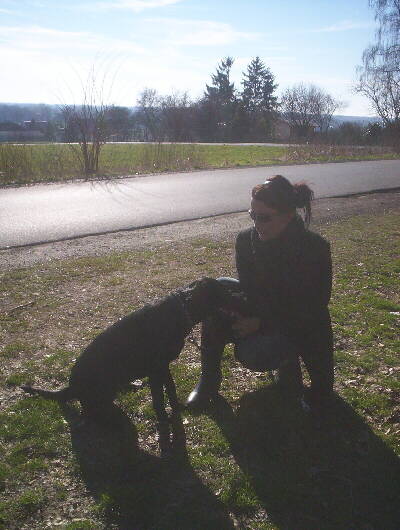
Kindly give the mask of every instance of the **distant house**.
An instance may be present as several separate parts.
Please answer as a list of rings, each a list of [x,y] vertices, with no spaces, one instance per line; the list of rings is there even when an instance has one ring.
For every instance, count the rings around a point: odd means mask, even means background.
[[[32,119],[33,120],[22,121],[22,125],[26,130],[33,131],[40,131],[44,133],[45,133],[48,127],[49,122],[47,121],[40,121]]]
[[[7,121],[0,123],[0,142],[18,141],[21,136],[23,132],[23,128],[22,125],[12,122]]]
[[[314,123],[310,123],[309,125],[302,127],[297,126],[292,124],[287,120],[281,116],[275,120],[274,125],[274,131],[273,136],[275,140],[288,141],[296,141],[300,139],[310,138],[314,135],[318,128],[318,126]]]
[[[279,117],[274,121],[273,130],[273,137],[275,140],[279,140],[286,141],[290,139],[291,135],[291,127],[289,123],[284,119]]]
[[[0,123],[0,142],[31,142],[46,141],[48,138],[48,131],[49,123],[46,121],[39,121],[32,120],[28,121],[24,121],[20,123],[8,122],[4,122]]]
[[[27,140],[38,141],[46,139],[46,134],[48,126],[48,121],[43,121],[32,120],[28,121],[24,121],[22,124],[24,129],[24,136]]]

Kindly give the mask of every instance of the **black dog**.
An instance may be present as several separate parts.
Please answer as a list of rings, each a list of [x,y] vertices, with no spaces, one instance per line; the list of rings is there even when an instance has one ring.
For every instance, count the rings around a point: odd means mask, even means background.
[[[228,304],[229,298],[227,291],[218,281],[210,278],[204,278],[191,284],[185,289],[174,292],[154,304],[148,305],[126,316],[112,325],[96,337],[81,354],[72,369],[67,387],[57,391],[51,391],[33,388],[29,386],[22,387],[26,392],[62,402],[76,399],[80,401],[85,414],[99,421],[103,421],[110,415],[117,392],[125,385],[134,380],[148,376],[151,390],[153,405],[159,422],[166,421],[167,417],[164,401],[164,385],[172,408],[177,410],[178,404],[175,386],[169,368],[169,363],[178,357],[184,345],[185,338],[195,324],[203,320],[215,310]]]

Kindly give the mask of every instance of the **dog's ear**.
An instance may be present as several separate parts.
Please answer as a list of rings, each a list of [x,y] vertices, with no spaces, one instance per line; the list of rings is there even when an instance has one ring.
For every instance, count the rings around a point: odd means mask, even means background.
[[[200,279],[192,282],[184,288],[185,293],[186,292],[189,292],[196,288],[202,281],[204,279]]]
[[[207,305],[216,306],[222,305],[227,297],[228,293],[226,289],[220,282],[215,279],[208,277],[205,277],[193,282],[186,287],[183,292],[187,293],[191,297],[195,296],[195,297],[199,296]]]
[[[206,277],[201,280],[203,284],[206,288],[208,293],[208,298],[209,304],[218,307],[225,305],[230,295],[229,290],[219,281],[212,278]]]
[[[200,286],[203,288],[207,288],[208,287],[213,288],[213,287],[217,289],[216,284],[220,285],[218,281],[210,277],[203,277],[199,279],[194,281],[188,285],[185,289],[186,290],[190,290]]]
[[[197,281],[201,283],[204,285],[215,285],[216,283],[220,284],[219,283],[216,279],[209,277],[206,276]]]

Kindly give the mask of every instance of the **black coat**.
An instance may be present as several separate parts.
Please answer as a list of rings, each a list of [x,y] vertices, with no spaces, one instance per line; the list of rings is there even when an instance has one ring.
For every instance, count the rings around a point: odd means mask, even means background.
[[[299,348],[300,352],[332,349],[332,334],[328,304],[331,296],[332,276],[332,267],[329,243],[319,235],[306,229],[302,219],[296,216],[280,236],[272,240],[263,242],[259,238],[254,227],[238,233],[236,244],[236,263],[241,289],[247,294],[254,314],[260,317],[262,330],[267,331],[278,331],[288,336]]]

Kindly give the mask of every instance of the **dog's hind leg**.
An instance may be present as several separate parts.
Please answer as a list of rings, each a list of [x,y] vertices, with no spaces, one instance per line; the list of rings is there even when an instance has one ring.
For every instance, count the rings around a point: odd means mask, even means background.
[[[118,426],[118,407],[113,402],[112,397],[106,395],[103,399],[89,398],[85,396],[80,399],[83,414],[86,419],[104,427],[108,427],[112,428]]]

